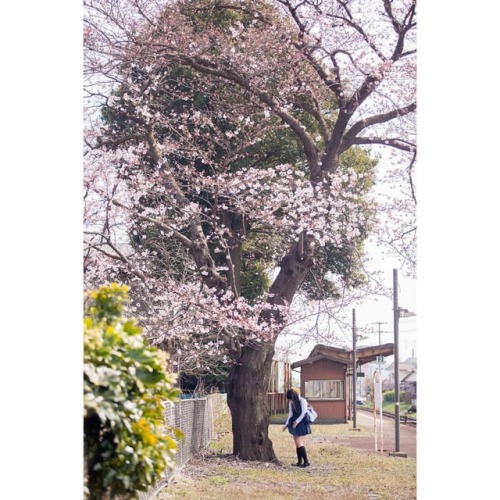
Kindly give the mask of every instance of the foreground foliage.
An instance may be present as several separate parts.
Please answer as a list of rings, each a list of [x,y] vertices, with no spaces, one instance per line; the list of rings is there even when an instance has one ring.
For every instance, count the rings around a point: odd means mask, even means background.
[[[84,437],[87,480],[87,498],[94,499],[111,498],[118,494],[134,499],[137,491],[145,491],[158,481],[177,449],[175,440],[166,434],[163,401],[175,401],[179,390],[173,388],[174,377],[165,372],[167,354],[147,345],[135,320],[122,318],[123,305],[127,298],[127,288],[112,284],[88,294],[92,301],[84,321]]]

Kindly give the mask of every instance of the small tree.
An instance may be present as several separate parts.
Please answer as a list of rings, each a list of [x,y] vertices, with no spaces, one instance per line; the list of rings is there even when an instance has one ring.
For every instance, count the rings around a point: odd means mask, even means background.
[[[165,372],[167,354],[155,348],[148,346],[135,320],[122,318],[123,306],[128,296],[128,287],[112,284],[89,293],[90,302],[84,322],[84,443],[86,470],[86,497],[90,499],[101,499],[122,495],[127,498],[136,498],[136,491],[145,491],[160,479],[166,467],[172,465],[172,459],[177,449],[175,440],[164,432],[168,432],[180,437],[180,432],[167,426],[164,415],[164,402],[174,401],[180,392],[173,387],[175,376]]]

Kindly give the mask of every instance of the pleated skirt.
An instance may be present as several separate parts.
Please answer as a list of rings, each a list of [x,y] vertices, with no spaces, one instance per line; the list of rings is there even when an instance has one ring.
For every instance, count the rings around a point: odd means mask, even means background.
[[[293,429],[292,424],[291,422],[287,425],[289,433],[295,436],[300,436],[304,435],[311,434],[311,429],[310,424],[307,420],[307,416],[294,428]]]

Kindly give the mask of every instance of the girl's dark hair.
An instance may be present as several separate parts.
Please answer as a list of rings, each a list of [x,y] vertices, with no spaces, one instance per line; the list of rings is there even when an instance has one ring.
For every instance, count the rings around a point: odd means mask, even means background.
[[[302,413],[301,412],[301,407],[300,403],[299,396],[294,390],[291,389],[287,390],[286,395],[287,399],[292,401],[292,404],[296,412]]]

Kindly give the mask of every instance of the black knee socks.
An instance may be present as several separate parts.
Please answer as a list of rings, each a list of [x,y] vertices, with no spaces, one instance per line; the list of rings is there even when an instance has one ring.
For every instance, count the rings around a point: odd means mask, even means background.
[[[298,457],[300,452],[300,457],[303,459],[304,463],[304,465],[309,465],[309,462],[307,456],[306,450],[304,446],[297,448],[297,456],[298,454]],[[300,463],[300,459],[299,457],[299,461]]]

